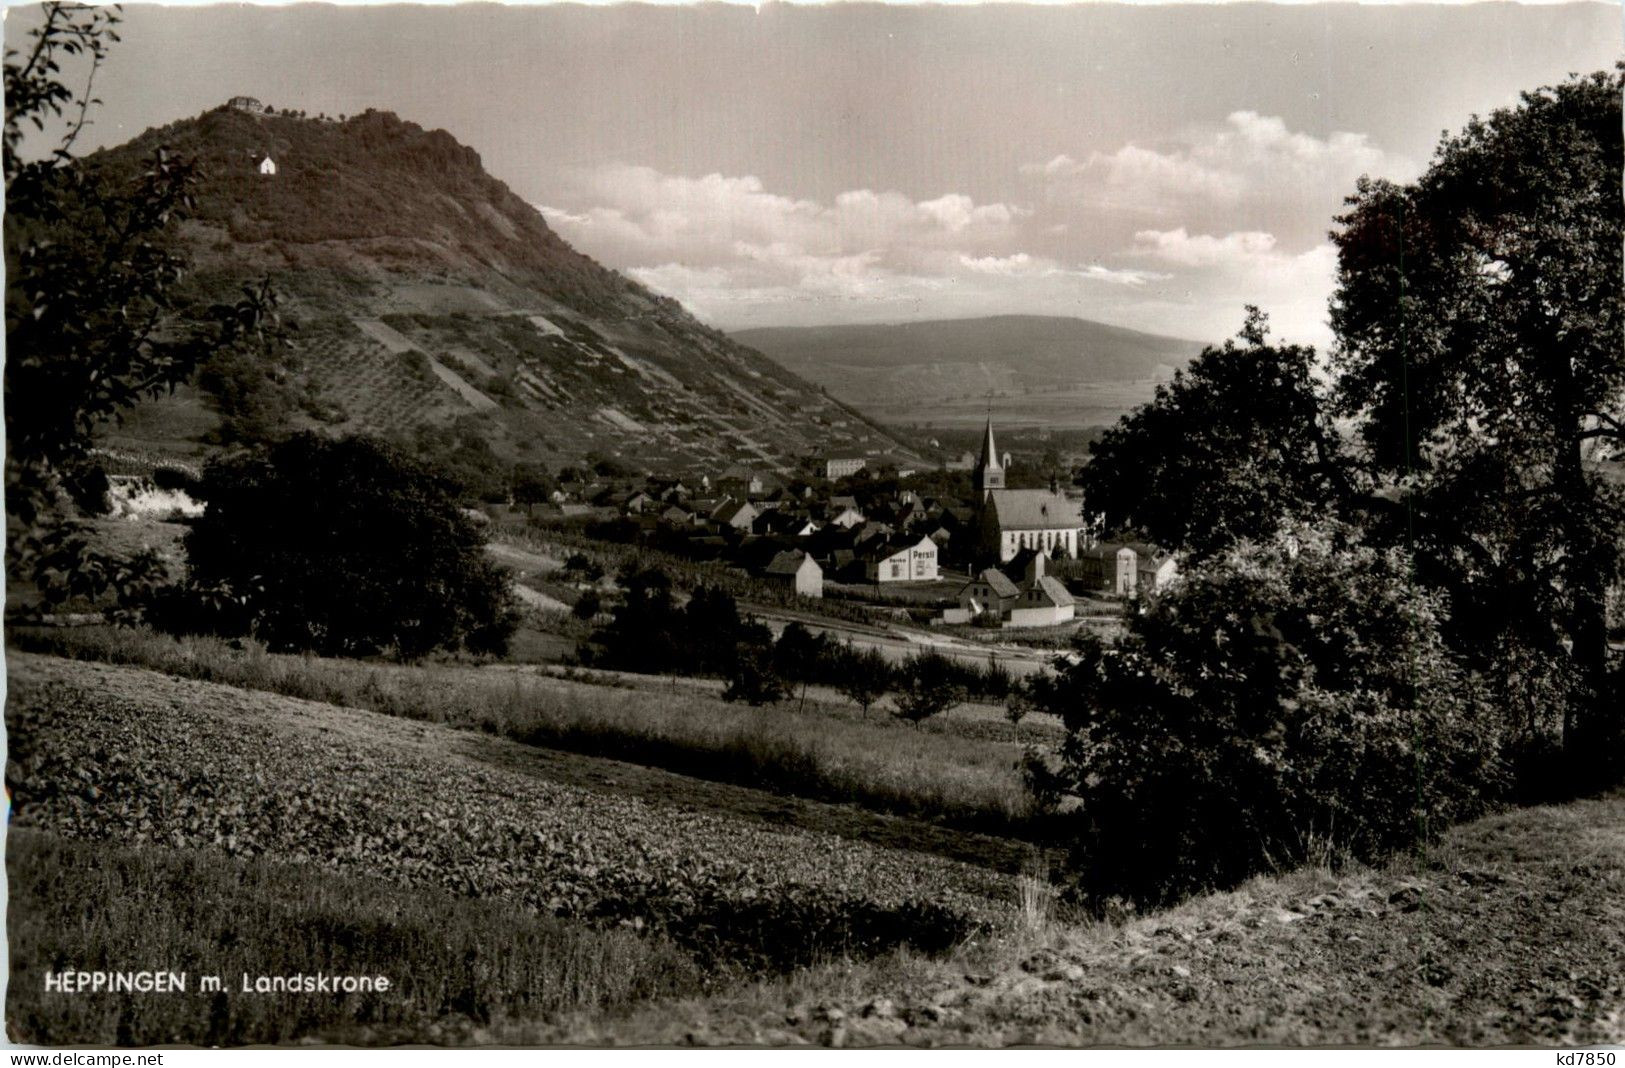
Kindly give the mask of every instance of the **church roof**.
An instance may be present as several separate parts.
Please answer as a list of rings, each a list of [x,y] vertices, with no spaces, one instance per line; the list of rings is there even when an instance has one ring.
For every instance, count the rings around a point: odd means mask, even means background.
[[[1029,530],[1074,529],[1083,527],[1081,503],[1069,499],[1063,494],[1041,489],[994,490],[989,501],[998,527],[1002,530]]]

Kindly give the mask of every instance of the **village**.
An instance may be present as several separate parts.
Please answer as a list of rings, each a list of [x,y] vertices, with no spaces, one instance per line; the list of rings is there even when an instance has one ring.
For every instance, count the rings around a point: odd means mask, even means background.
[[[1176,556],[1146,541],[1106,537],[1102,515],[1088,515],[1082,492],[1051,475],[1046,486],[1017,489],[1006,484],[1012,456],[1000,451],[991,418],[969,470],[968,496],[954,494],[953,468],[928,473],[886,466],[870,470],[868,457],[811,457],[794,474],[735,465],[696,478],[660,477],[562,482],[545,504],[487,506],[485,513],[494,523],[579,533],[600,540],[651,547],[696,561],[719,561],[814,608],[827,595],[942,627],[1017,629],[1067,628],[1080,618],[1080,602],[1096,615],[1116,615],[1134,594],[1161,590],[1178,572]]]

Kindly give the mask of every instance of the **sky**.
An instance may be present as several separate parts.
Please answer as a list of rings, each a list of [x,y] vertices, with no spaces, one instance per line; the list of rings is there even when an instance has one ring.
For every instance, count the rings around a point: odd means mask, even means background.
[[[1323,345],[1336,261],[1327,231],[1361,174],[1407,181],[1423,172],[1442,133],[1570,73],[1609,68],[1623,55],[1618,4],[1057,6],[785,5],[741,6],[126,6],[122,38],[96,85],[104,104],[83,144],[111,144],[246,93],[277,107],[342,115],[376,107],[454,134],[580,250],[675,298],[719,328],[913,320],[1007,313],[1072,315],[1209,342],[1235,333],[1247,302],[1262,305],[1282,338]],[[27,25],[26,11],[7,12],[8,43]]]

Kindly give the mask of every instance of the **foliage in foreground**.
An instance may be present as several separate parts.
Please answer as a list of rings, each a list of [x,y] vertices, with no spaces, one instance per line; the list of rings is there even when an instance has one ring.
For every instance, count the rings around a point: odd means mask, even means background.
[[[108,479],[90,452],[95,432],[143,399],[171,391],[212,354],[265,352],[268,329],[275,326],[275,297],[266,286],[249,287],[234,304],[200,305],[177,296],[178,285],[191,266],[172,244],[177,227],[190,210],[198,169],[159,147],[138,174],[118,176],[72,154],[94,104],[88,88],[65,84],[66,71],[76,68],[93,80],[117,40],[117,8],[47,2],[38,23],[16,49],[7,49],[4,62],[5,271],[6,275],[5,475],[8,521],[7,570],[35,582],[47,607],[78,601],[120,615],[163,580],[161,562],[151,553],[119,558],[96,548],[76,512],[103,510]],[[43,152],[24,152],[25,136],[61,127],[60,141]]]
[[[1347,491],[1336,435],[1318,397],[1313,375],[1314,349],[1302,346],[1269,343],[1266,315],[1251,306],[1237,339],[1206,349],[1168,383],[1158,386],[1155,398],[1124,417],[1091,446],[1092,459],[1078,477],[1092,508],[1103,509],[1112,528],[1134,528],[1162,545],[1201,557],[1243,539],[1268,539],[1289,517],[1321,514]]]
[[[1446,649],[1439,633],[1441,599],[1415,584],[1405,555],[1363,546],[1347,528],[1302,528],[1264,544],[1240,543],[1143,608],[1118,646],[1090,643],[1038,698],[1067,724],[1062,771],[1067,787],[1082,800],[1076,844],[1086,893],[1098,901],[1115,894],[1160,903],[1328,853],[1368,860],[1415,844],[1480,810],[1505,789],[1503,725]]]
[[[166,617],[172,626],[233,634],[255,634],[279,652],[307,650],[330,655],[371,655],[385,650],[414,659],[441,648],[491,654],[504,650],[517,621],[503,571],[485,557],[483,531],[460,508],[433,473],[381,443],[360,437],[335,440],[302,433],[262,451],[216,460],[205,469],[201,491],[209,506],[185,539],[191,576],[190,603]]]
[[[1610,690],[1606,597],[1625,564],[1625,493],[1602,478],[1591,461],[1625,456],[1625,209],[1620,196],[1625,65],[1523,94],[1518,105],[1472,121],[1442,142],[1427,172],[1411,185],[1363,179],[1333,235],[1340,263],[1331,321],[1339,342],[1331,354],[1339,416],[1351,418],[1373,476],[1403,501],[1384,536],[1413,548],[1423,580],[1449,591],[1453,609],[1446,636],[1493,683],[1501,699],[1563,742],[1566,779],[1618,777],[1625,768],[1625,702]]]
[[[694,961],[664,939],[623,929],[597,929],[547,916],[507,902],[475,900],[432,887],[408,888],[315,867],[232,857],[220,850],[113,847],[15,828],[7,839],[12,983],[6,1013],[12,1041],[47,1045],[252,1044],[313,1040],[375,1044],[480,1042],[483,1029],[515,1020],[581,1010],[616,1012],[659,997],[697,994],[707,977]],[[77,997],[46,994],[42,974],[66,961],[79,970],[124,971],[134,960],[189,974],[188,995],[119,993]],[[243,975],[386,975],[394,987],[388,994],[242,996],[235,988]],[[200,996],[195,985],[200,975],[220,975],[228,992]]]

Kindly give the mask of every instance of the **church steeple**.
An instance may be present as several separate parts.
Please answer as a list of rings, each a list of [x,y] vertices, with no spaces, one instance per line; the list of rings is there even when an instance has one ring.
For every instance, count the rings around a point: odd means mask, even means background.
[[[980,456],[973,472],[973,487],[984,503],[993,490],[1005,488],[1005,474],[996,445],[990,416],[987,422]]]

